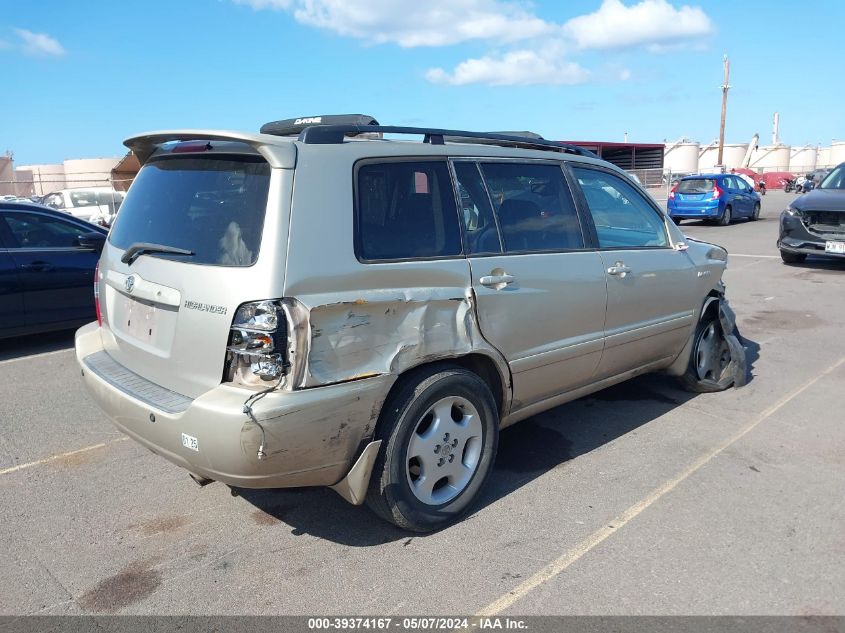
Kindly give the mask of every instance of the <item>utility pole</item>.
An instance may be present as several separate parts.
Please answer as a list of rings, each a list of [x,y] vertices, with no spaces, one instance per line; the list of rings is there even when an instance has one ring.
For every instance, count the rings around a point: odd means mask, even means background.
[[[719,166],[723,165],[724,134],[725,128],[727,100],[728,92],[730,88],[729,81],[730,64],[728,56],[724,55],[723,59],[724,71],[724,82],[722,86],[722,103],[718,153],[717,162]]]

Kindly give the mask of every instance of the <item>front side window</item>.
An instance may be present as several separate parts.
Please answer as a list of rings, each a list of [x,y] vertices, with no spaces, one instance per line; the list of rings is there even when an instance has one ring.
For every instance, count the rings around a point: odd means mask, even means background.
[[[9,228],[16,243],[12,247],[23,248],[69,248],[78,246],[78,238],[89,231],[75,224],[45,215],[30,213],[11,213],[5,216],[6,223]]]
[[[547,164],[502,162],[481,164],[481,168],[497,215],[505,252],[522,252],[553,251],[584,248],[584,242],[579,219],[568,187],[560,166]]]
[[[370,163],[360,166],[357,172],[357,251],[360,259],[370,261],[429,258],[459,256],[462,252],[458,214],[448,168],[446,161],[409,161],[405,162]]]
[[[663,247],[669,246],[666,231],[661,217],[646,199],[631,185],[619,176],[600,170],[574,166],[572,170],[582,190],[595,225],[600,248]]]
[[[125,250],[137,243],[147,243],[184,249],[194,253],[189,257],[155,253],[154,257],[175,258],[186,263],[228,266],[249,266],[257,261],[267,204],[271,167],[260,157],[207,156],[200,157],[165,157],[148,162],[141,170],[122,204],[109,239],[114,246]]]
[[[466,248],[468,254],[492,254],[501,253],[501,243],[490,200],[478,167],[475,163],[459,162],[454,164],[461,210],[461,218],[464,224],[464,230],[466,238]]]

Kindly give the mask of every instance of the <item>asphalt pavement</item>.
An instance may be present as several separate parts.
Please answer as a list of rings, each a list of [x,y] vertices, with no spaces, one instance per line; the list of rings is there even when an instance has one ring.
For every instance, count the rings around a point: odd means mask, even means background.
[[[778,214],[793,194],[770,192],[764,199],[762,219],[720,227],[686,221],[684,233],[725,246],[731,254],[725,280],[748,356],[751,378],[747,386],[718,394],[688,395],[665,375],[644,376],[536,416],[502,432],[495,473],[480,505],[466,520],[432,535],[409,534],[381,522],[364,507],[352,507],[328,489],[233,491],[220,483],[198,488],[185,472],[119,435],[85,394],[72,353],[72,332],[0,343],[0,544],[0,614],[475,614],[687,614],[782,615],[845,614],[845,437],[842,396],[845,391],[845,351],[841,325],[845,307],[845,264],[810,260],[799,266],[784,266],[775,247]]]

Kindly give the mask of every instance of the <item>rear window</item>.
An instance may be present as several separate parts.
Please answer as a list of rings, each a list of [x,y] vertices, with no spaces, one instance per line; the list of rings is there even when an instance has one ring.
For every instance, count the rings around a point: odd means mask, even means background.
[[[357,175],[358,196],[357,213],[357,251],[360,259],[370,261],[446,257],[461,255],[462,249],[457,206],[446,162],[422,161],[414,162],[371,163],[360,166]]]
[[[204,156],[200,157],[163,157],[146,164],[136,178],[121,207],[110,236],[110,243],[124,250],[136,243],[143,242],[190,250],[196,254],[191,257],[174,257],[189,263],[228,266],[249,266],[255,263],[259,250],[269,188],[270,166],[259,157]],[[164,258],[173,257],[166,254],[153,254]]]
[[[676,188],[676,192],[681,193],[702,193],[712,191],[715,184],[715,179],[703,178],[695,178],[693,179],[685,179],[680,181]]]

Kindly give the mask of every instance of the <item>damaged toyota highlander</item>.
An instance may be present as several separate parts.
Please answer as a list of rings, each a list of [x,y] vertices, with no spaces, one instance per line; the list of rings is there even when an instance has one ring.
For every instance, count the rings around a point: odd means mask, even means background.
[[[352,504],[366,503],[381,517],[411,531],[435,530],[468,513],[492,471],[502,427],[645,372],[665,371],[694,392],[718,392],[745,382],[745,360],[721,278],[728,259],[724,248],[686,238],[626,173],[580,148],[527,135],[384,126],[364,115],[335,115],[269,123],[259,133],[183,130],[146,133],[125,141],[142,165],[107,240],[94,280],[97,320],[76,332],[76,353],[88,391],[119,429],[144,446],[188,471],[195,480],[248,488],[330,486]]]

